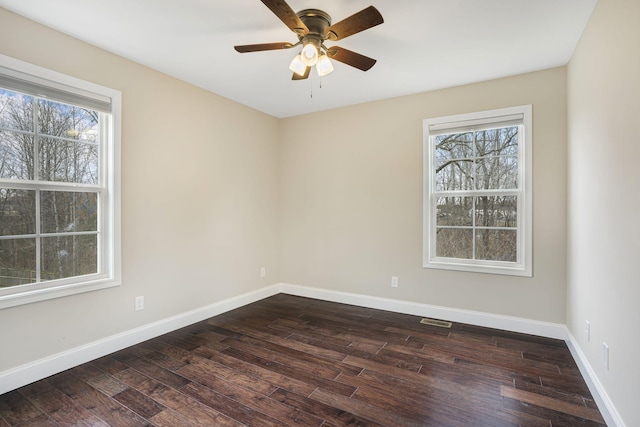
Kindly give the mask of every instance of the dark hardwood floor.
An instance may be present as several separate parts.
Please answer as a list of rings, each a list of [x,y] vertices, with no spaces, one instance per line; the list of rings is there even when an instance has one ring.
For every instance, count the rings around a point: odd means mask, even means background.
[[[280,294],[126,349],[0,396],[0,426],[284,426],[499,426],[604,426],[603,420],[567,348],[561,341],[459,324],[448,329],[420,324],[418,317]]]

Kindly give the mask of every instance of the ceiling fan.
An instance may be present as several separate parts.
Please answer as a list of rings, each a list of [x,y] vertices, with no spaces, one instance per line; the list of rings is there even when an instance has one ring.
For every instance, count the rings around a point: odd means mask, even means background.
[[[330,58],[364,71],[368,70],[375,64],[376,60],[352,51],[336,46],[326,47],[324,41],[337,41],[383,23],[383,18],[375,7],[370,6],[332,25],[330,15],[319,9],[307,9],[295,13],[284,0],[261,0],[284,24],[298,36],[298,42],[294,44],[287,42],[282,42],[234,46],[236,51],[242,53],[261,51],[287,49],[302,45],[301,52],[294,58],[289,67],[293,72],[292,80],[300,80],[308,78],[312,68],[315,64],[318,75],[323,76],[334,70]]]

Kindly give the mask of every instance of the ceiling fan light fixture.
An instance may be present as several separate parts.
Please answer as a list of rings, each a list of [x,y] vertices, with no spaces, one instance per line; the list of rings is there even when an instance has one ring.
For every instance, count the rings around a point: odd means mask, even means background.
[[[289,69],[295,73],[300,76],[304,76],[307,67],[304,63],[302,59],[300,54],[296,55],[290,64]]]
[[[311,66],[315,65],[318,61],[319,54],[318,49],[315,45],[311,43],[304,44],[304,46],[300,54],[302,62],[307,66]]]
[[[328,56],[324,53],[323,52],[320,56],[316,65],[316,69],[319,76],[321,77],[326,75],[330,73],[334,70],[334,68]]]
[[[297,35],[298,41],[294,44],[286,42],[265,43],[233,46],[235,50],[241,53],[288,49],[302,45],[302,49],[291,62],[289,68],[294,73],[291,80],[303,80],[309,77],[311,69],[315,64],[318,75],[323,76],[331,73],[334,69],[332,63],[327,56],[334,60],[364,71],[368,70],[375,64],[376,60],[338,46],[331,46],[330,51],[323,43],[328,40],[335,41],[340,40],[376,26],[384,22],[382,15],[374,6],[370,6],[334,24],[330,15],[320,9],[305,9],[296,13],[288,4],[286,0],[261,0],[287,27]]]

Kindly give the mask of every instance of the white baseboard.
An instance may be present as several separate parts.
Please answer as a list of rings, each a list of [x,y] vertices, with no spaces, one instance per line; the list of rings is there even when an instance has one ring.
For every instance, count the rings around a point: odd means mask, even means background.
[[[413,315],[469,324],[486,327],[540,336],[564,340],[566,339],[566,327],[562,324],[538,321],[529,319],[438,306],[412,302],[330,290],[282,283],[280,288],[283,293],[341,303],[396,312]]]
[[[194,310],[136,328],[26,364],[0,372],[0,394],[5,393],[73,367],[158,336],[277,294],[282,293],[341,303],[457,322],[557,339],[565,340],[603,416],[610,427],[626,427],[621,418],[575,339],[565,325],[522,318],[445,307],[310,287],[284,283],[280,283],[234,297]]]
[[[226,312],[279,293],[280,285],[273,285],[234,297],[200,308],[145,325],[59,353],[4,371],[0,373],[0,395],[39,380],[130,346]]]
[[[613,427],[627,427],[622,419],[598,378],[595,372],[574,336],[567,328],[566,332],[567,336],[566,343],[573,357],[576,362],[581,373],[594,399],[608,426]]]

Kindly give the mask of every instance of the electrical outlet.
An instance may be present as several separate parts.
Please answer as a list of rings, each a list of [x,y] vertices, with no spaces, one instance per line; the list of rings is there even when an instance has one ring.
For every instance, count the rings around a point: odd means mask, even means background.
[[[603,344],[603,361],[604,365],[607,370],[609,369],[609,347],[604,341]]]
[[[585,337],[587,342],[590,342],[590,323],[587,319],[585,322],[586,323],[585,328]]]
[[[260,277],[262,278],[266,277],[266,267],[261,267],[260,270]]]
[[[396,276],[392,276],[391,279],[391,286],[397,288],[398,286],[398,277]]]
[[[135,311],[139,311],[144,309],[144,296],[137,296],[135,299]]]

